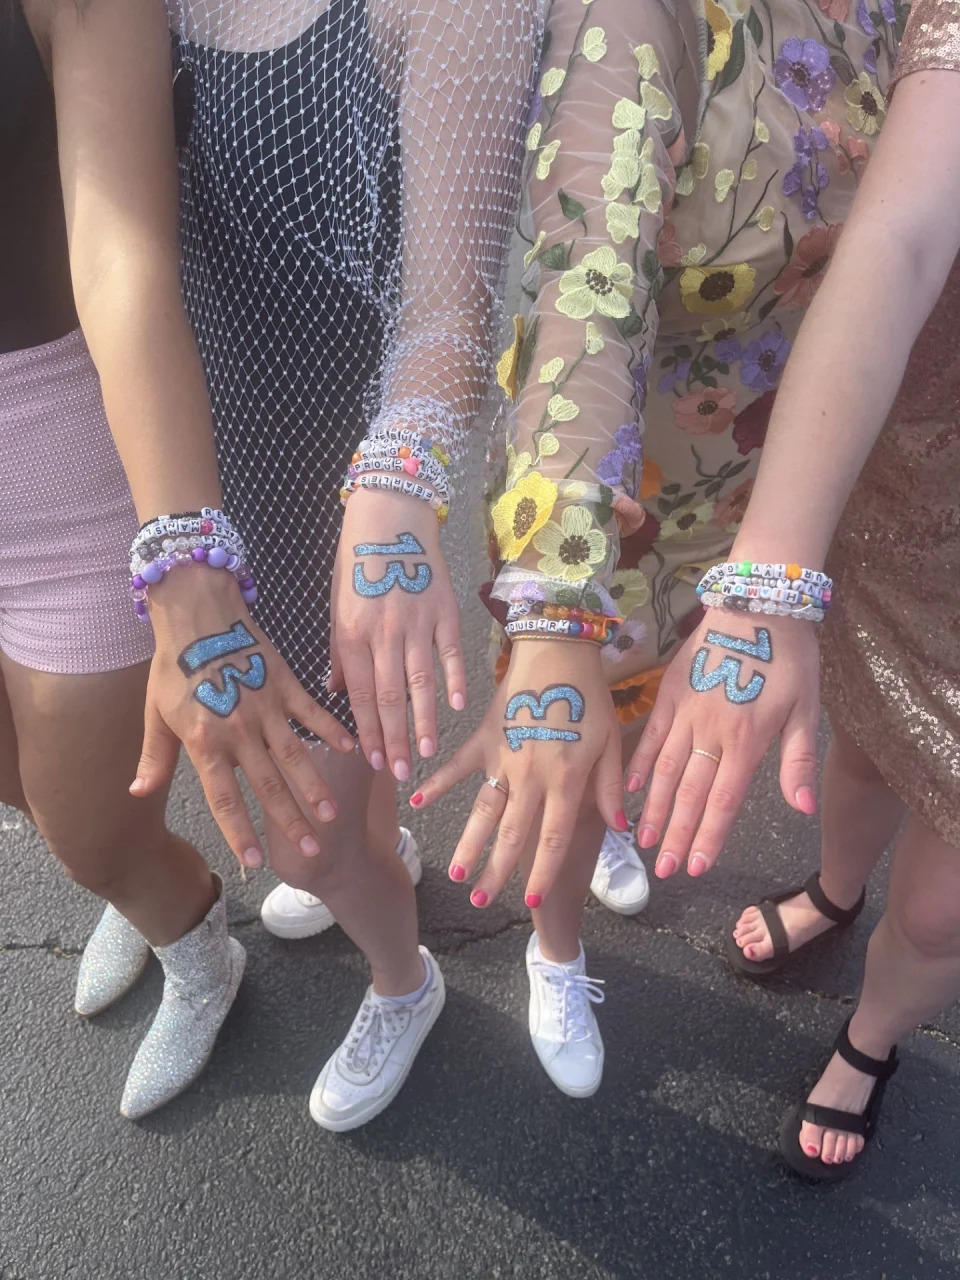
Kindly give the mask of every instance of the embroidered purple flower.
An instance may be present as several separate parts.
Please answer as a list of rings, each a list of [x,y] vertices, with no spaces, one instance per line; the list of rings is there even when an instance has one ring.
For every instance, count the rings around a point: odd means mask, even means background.
[[[792,105],[801,110],[819,111],[824,107],[828,93],[834,87],[836,76],[830,64],[830,54],[825,46],[814,40],[792,37],[783,43],[774,66],[775,79],[777,86]]]
[[[778,384],[792,344],[778,328],[749,343],[744,352],[741,373],[741,381],[750,389],[760,393],[773,389]]]
[[[864,69],[871,75],[877,75],[877,51],[874,45],[870,45],[866,51],[863,60]]]
[[[672,392],[678,383],[685,385],[690,372],[691,360],[687,359],[678,361],[673,367],[666,370],[658,384],[658,391],[662,394],[668,394]]]
[[[638,408],[638,412],[642,414],[646,404],[648,385],[648,378],[651,361],[651,357],[647,356],[634,366],[632,371]]]
[[[623,456],[625,462],[636,463],[642,461],[642,435],[636,423],[626,423],[619,427],[615,436],[615,440]]]
[[[822,129],[815,126],[808,128],[801,127],[793,136],[793,145],[795,153],[802,161],[812,161],[815,153],[826,150],[829,145],[826,135]]]
[[[880,0],[880,11],[885,22],[891,26],[895,25],[897,17],[894,0]]]
[[[715,357],[722,364],[733,365],[740,361],[743,355],[743,345],[735,335],[717,340],[715,347]]]
[[[865,0],[858,0],[856,12],[859,25],[866,35],[873,37],[878,34],[877,29],[872,19]]]
[[[613,449],[601,458],[597,466],[597,475],[600,481],[611,486],[620,485],[623,480],[624,456],[620,449]]]
[[[524,602],[531,603],[544,601],[545,597],[544,592],[536,582],[527,581],[514,588],[510,594],[510,602]]]

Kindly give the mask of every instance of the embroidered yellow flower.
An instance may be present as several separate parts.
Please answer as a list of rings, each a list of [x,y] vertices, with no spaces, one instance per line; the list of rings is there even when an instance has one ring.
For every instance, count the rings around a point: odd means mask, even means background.
[[[765,205],[759,211],[756,218],[756,223],[760,230],[768,233],[772,228],[775,216],[775,208],[771,205]]]
[[[523,255],[523,265],[528,268],[538,255],[542,246],[545,237],[545,233],[542,229],[538,234],[536,239],[527,252]]]
[[[641,608],[649,601],[650,595],[649,579],[644,572],[633,569],[615,571],[612,577],[609,593],[616,604],[620,615],[626,619],[635,609]]]
[[[728,266],[712,267],[691,266],[686,268],[680,278],[680,287],[683,304],[689,311],[699,314],[725,314],[743,307],[753,293],[756,273],[750,265],[740,263]]]
[[[604,57],[607,51],[606,37],[604,29],[600,27],[592,27],[585,33],[582,44],[582,51],[584,56],[588,61],[596,63]]]
[[[533,537],[533,546],[543,554],[538,564],[539,571],[550,577],[572,582],[579,581],[590,575],[592,566],[602,563],[607,557],[607,539],[603,532],[594,525],[593,517],[587,508],[580,506],[568,506],[563,511],[560,524],[550,520]]]
[[[614,108],[612,116],[612,122],[615,128],[625,130],[642,130],[646,122],[646,109],[628,98],[624,97],[619,99]]]
[[[585,349],[587,354],[592,355],[597,354],[604,349],[605,343],[601,332],[597,325],[592,321],[588,321],[585,328]]]
[[[740,313],[704,321],[697,341],[705,343],[715,342],[731,338],[746,329],[750,323],[750,315],[746,311]]]
[[[581,409],[575,402],[557,393],[549,399],[547,405],[547,412],[551,422],[564,422],[571,421],[579,415]]]
[[[662,195],[656,167],[651,163],[644,163],[642,167],[641,180],[634,199],[636,203],[642,205],[649,213],[657,213],[662,206]]]
[[[507,458],[507,471],[505,487],[508,490],[512,489],[518,482],[533,466],[533,458],[527,450],[518,454],[512,444],[508,444],[506,452]]]
[[[601,180],[601,184],[605,197],[609,200],[615,200],[626,190],[631,190],[639,180],[641,169],[640,134],[638,130],[631,129],[615,137],[611,167]]]
[[[711,81],[724,69],[730,57],[732,42],[732,24],[730,18],[715,0],[706,0],[705,10],[708,24],[707,43],[707,78]]]
[[[553,383],[563,370],[564,366],[564,361],[560,356],[555,358],[543,364],[540,369],[538,375],[538,383]]]
[[[605,212],[607,231],[613,243],[620,245],[628,238],[636,238],[639,233],[639,220],[640,210],[637,205],[626,205],[614,202],[606,205]]]
[[[648,43],[635,47],[634,52],[638,63],[639,75],[647,81],[660,72],[660,67],[656,52],[653,46]]]
[[[718,204],[726,200],[731,190],[736,184],[736,176],[732,169],[726,168],[719,170],[715,177],[715,198]]]
[[[512,343],[502,354],[496,368],[498,384],[510,401],[515,401],[517,390],[517,374],[520,350],[522,345],[524,334],[524,320],[522,316],[516,314],[513,318],[514,337]]]
[[[847,119],[854,129],[869,136],[876,134],[882,125],[886,110],[883,96],[867,72],[861,72],[858,78],[846,88],[845,97]]]
[[[559,91],[563,84],[566,77],[566,70],[561,67],[556,67],[546,72],[542,77],[540,83],[540,92],[543,97],[548,97]]]
[[[501,556],[510,562],[518,558],[534,536],[548,521],[556,500],[557,486],[536,471],[531,471],[521,478],[515,486],[503,494],[492,510],[493,527]]]
[[[633,280],[633,272],[629,265],[619,262],[615,251],[607,246],[602,246],[585,255],[580,264],[564,273],[559,282],[560,297],[555,304],[557,311],[572,318],[585,319],[595,312],[611,318],[622,318],[629,314]]]
[[[714,504],[708,500],[693,507],[688,507],[675,512],[661,523],[659,534],[660,541],[678,538],[688,538],[708,524],[713,516]]]
[[[542,180],[548,177],[553,162],[559,149],[561,144],[559,138],[543,147],[538,156],[536,168],[536,177]]]

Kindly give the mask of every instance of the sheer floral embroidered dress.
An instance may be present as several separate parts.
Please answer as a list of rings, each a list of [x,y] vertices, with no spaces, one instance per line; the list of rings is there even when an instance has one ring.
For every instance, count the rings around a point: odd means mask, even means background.
[[[832,715],[863,748],[897,795],[949,844],[960,847],[960,587],[960,259],[915,345],[897,403],[852,495],[837,532],[830,562],[838,608],[825,629],[823,651],[823,697]],[[916,0],[906,29],[895,79],[927,70],[960,71],[960,3],[956,0]]]
[[[624,620],[618,640],[603,651],[620,718],[628,722],[650,709],[661,669],[701,613],[693,589],[705,566],[725,557],[746,505],[775,390],[797,329],[832,253],[884,115],[895,52],[910,7],[893,0],[776,0],[754,5],[723,0],[554,0],[526,141],[526,315],[515,320],[515,341],[499,362],[499,381],[509,401],[506,455],[491,500],[492,545],[497,564],[490,605],[494,611],[519,592],[563,604],[614,605]]]

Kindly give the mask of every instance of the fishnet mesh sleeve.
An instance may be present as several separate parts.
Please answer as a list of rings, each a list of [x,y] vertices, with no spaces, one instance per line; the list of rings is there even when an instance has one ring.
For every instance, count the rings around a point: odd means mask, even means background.
[[[401,206],[402,240],[400,295],[391,321],[380,381],[380,403],[372,427],[415,426],[445,439],[456,465],[462,461],[465,431],[480,409],[490,377],[492,345],[500,325],[505,252],[518,199],[523,137],[538,25],[537,0],[435,0],[405,5],[398,37],[402,45],[402,80],[399,93],[399,130],[402,170]]]
[[[658,0],[555,0],[548,22],[543,63],[526,142],[529,158],[524,187],[531,225],[525,289],[534,302],[523,333],[519,324],[514,358],[507,352],[500,366],[501,385],[517,399],[509,420],[506,489],[493,508],[493,525],[504,564],[493,593],[503,600],[531,581],[548,600],[612,607],[603,594],[619,558],[619,530],[634,531],[644,519],[638,502],[646,383],[658,327],[657,296],[661,277],[657,241],[675,191],[676,172],[694,132],[699,91],[699,56],[688,48],[680,28]]]

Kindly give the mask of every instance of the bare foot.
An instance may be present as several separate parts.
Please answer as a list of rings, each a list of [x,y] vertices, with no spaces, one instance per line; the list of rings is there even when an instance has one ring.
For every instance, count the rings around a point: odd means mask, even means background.
[[[876,1083],[874,1078],[855,1069],[835,1053],[808,1097],[809,1103],[862,1115],[866,1109],[872,1091]],[[801,1126],[799,1137],[800,1149],[809,1157],[819,1156],[825,1164],[839,1164],[853,1160],[863,1149],[864,1137],[821,1127],[805,1122]]]
[[[806,891],[777,905],[777,909],[786,932],[791,952],[803,945],[834,926],[834,922],[822,914],[813,904]],[[774,952],[774,946],[759,906],[751,905],[744,910],[736,924],[733,934],[735,942],[748,960],[761,961],[772,959]],[[838,907],[848,905],[838,901]]]

